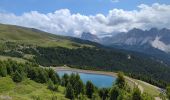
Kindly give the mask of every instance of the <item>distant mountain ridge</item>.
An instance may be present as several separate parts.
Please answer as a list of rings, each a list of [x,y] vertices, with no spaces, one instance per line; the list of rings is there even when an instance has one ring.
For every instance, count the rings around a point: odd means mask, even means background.
[[[89,32],[83,32],[81,36],[81,39],[86,40],[92,41],[95,42],[100,42],[100,40],[96,35],[92,34]]]
[[[121,33],[111,37],[100,43],[107,45],[118,45],[122,46],[120,45],[135,46],[141,46],[146,48],[147,50],[147,46],[149,49],[149,46],[160,50],[164,52],[169,53],[170,51],[170,30],[165,28],[160,30],[159,30],[156,28],[152,28],[149,30],[145,30],[145,31],[138,29],[135,28],[131,30],[126,33]]]
[[[140,52],[151,55],[151,56],[156,57],[161,59],[159,60],[162,60],[166,62],[170,62],[170,29],[163,28],[163,29],[152,28],[149,30],[143,30],[135,28],[127,32],[122,32],[117,34],[110,37],[108,37],[100,38],[100,40],[97,36],[93,36],[97,38],[98,38],[98,43],[108,46],[121,49],[134,51],[136,52]],[[92,38],[88,38],[88,40],[93,41],[95,40]]]

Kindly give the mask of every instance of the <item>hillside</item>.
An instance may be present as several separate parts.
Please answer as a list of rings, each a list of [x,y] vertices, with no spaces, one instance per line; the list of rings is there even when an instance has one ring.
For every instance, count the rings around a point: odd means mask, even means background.
[[[0,97],[1,95],[0,99],[5,100],[35,100],[45,100],[49,99],[54,100],[51,98],[56,98],[62,100],[69,100],[64,97],[64,87],[59,87],[59,91],[57,92],[49,91],[51,90],[47,89],[47,85],[43,84],[37,83],[29,79],[25,79],[24,81],[20,83],[16,83],[12,81],[12,80],[9,76],[7,77],[0,77]]]
[[[25,44],[30,45],[28,44],[34,45],[46,47],[54,47],[58,46],[62,47],[73,48],[81,46],[91,46],[91,43],[87,41],[85,41],[75,38],[63,36],[56,35],[48,33],[32,28],[28,28],[19,26],[11,25],[0,24],[0,47],[2,47],[3,43],[12,42],[21,44]]]
[[[151,59],[148,57],[142,57],[138,55],[124,51],[123,52],[118,49],[110,49],[96,43],[71,37],[67,37],[50,34],[39,30],[11,25],[6,25],[0,24],[0,37],[1,41],[0,50],[0,59],[6,59],[12,57],[14,60],[23,62],[24,61],[34,62],[40,65],[45,66],[60,66],[67,65],[78,68],[96,70],[117,71],[121,71],[125,72],[125,74],[138,79],[143,80],[160,87],[165,87],[170,80],[167,76],[170,76],[170,68],[167,66],[161,63]]]

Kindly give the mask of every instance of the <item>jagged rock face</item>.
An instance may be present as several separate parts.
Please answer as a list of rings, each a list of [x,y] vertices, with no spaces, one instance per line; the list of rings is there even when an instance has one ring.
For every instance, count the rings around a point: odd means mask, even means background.
[[[126,33],[120,33],[116,35],[109,38],[105,38],[101,43],[107,45],[114,45],[125,46],[123,45],[130,46],[134,46],[135,49],[135,45],[137,47],[152,47],[168,53],[170,52],[170,30],[168,29],[164,29],[166,28],[159,30],[157,28],[153,28],[149,30],[145,31],[138,29],[137,30],[136,28],[131,30]]]
[[[97,36],[90,33],[83,33],[81,38],[87,40],[100,43],[101,44],[116,48],[121,49],[129,50],[132,51],[139,52],[150,55],[157,58],[161,61],[165,62],[170,65],[170,29],[165,29],[167,28],[162,29],[152,28],[149,30],[143,30],[134,28],[134,29],[131,30],[127,32],[117,33],[117,35],[109,36],[111,37],[98,38]]]
[[[81,36],[81,39],[86,40],[92,41],[95,42],[99,42],[99,38],[95,35],[92,34],[88,32],[83,32]]]
[[[153,49],[157,49],[164,52],[169,53],[170,53],[170,30],[165,28],[163,29],[152,28],[149,30],[144,30],[146,31],[139,29],[135,28],[131,30],[125,33],[126,32],[118,33],[118,34],[111,37],[98,38],[97,36],[90,33],[82,33],[81,39],[87,40],[100,43],[104,45],[115,46],[115,45],[120,47],[122,46],[123,48],[132,49],[138,51],[138,49],[143,50],[147,50],[152,48]]]

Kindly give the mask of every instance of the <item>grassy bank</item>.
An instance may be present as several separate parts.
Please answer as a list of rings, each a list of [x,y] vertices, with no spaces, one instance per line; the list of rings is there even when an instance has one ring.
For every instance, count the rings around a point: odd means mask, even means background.
[[[7,99],[12,100],[10,99],[15,100],[40,100],[38,99],[45,100],[52,100],[52,98],[57,98],[57,100],[67,100],[64,96],[64,88],[60,86],[59,87],[58,92],[53,92],[48,89],[47,90],[47,86],[48,85],[44,84],[37,83],[31,80],[27,79],[26,79],[20,83],[14,83],[10,77],[8,76],[6,77],[0,77],[0,100],[2,99],[3,100],[9,100]]]

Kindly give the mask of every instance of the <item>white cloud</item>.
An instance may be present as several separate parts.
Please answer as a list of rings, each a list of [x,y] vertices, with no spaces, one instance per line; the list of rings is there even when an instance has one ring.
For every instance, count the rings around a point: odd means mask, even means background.
[[[12,13],[1,12],[0,15],[0,23],[11,24],[23,26],[27,27],[31,27],[43,30],[49,32],[57,34],[73,36],[80,36],[81,33],[85,31],[86,32],[91,32],[100,36],[102,36],[102,34],[119,32],[123,31],[127,31],[135,27],[138,28],[144,29],[148,29],[152,27],[164,28],[170,28],[170,5],[168,5],[155,3],[150,6],[143,4],[142,4],[138,6],[138,10],[127,11],[122,9],[114,9],[109,11],[107,15],[99,14],[97,14],[93,16],[86,16],[78,13],[76,14],[72,14],[68,9],[64,9],[58,10],[52,13],[43,14],[36,11],[33,11],[25,13],[19,16]]]

